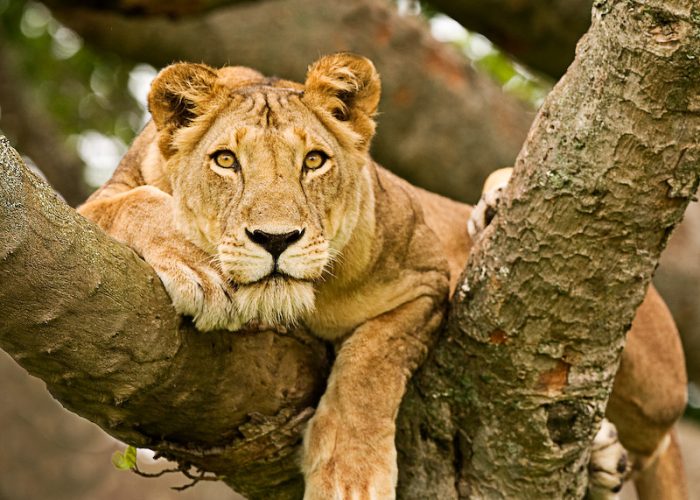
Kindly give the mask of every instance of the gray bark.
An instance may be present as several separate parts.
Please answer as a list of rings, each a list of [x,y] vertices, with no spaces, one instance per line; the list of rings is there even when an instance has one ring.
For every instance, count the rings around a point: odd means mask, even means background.
[[[693,2],[629,1],[598,1],[591,30],[578,47],[577,60],[547,99],[518,158],[515,174],[498,216],[474,251],[454,301],[446,334],[414,381],[414,388],[404,400],[399,443],[403,445],[402,497],[411,498],[428,485],[440,488],[441,498],[580,498],[586,489],[588,445],[603,414],[627,330],[668,237],[697,188],[700,165],[698,88],[700,44],[700,18]]]
[[[503,209],[472,256],[446,332],[409,389],[399,418],[400,496],[407,498],[465,498],[469,496],[540,497],[582,496],[586,478],[581,473],[595,421],[602,415],[626,327],[642,297],[664,243],[698,185],[698,58],[700,54],[700,19],[690,2],[627,1],[599,2],[595,25],[579,50],[579,60],[548,99],[522,151]],[[301,429],[322,388],[329,361],[321,343],[303,334],[201,334],[176,321],[155,275],[134,253],[106,237],[63,205],[10,154],[6,143],[0,144],[0,345],[29,371],[45,380],[57,399],[118,437],[226,476],[226,481],[254,498],[292,498],[299,495],[300,481],[293,464]]]

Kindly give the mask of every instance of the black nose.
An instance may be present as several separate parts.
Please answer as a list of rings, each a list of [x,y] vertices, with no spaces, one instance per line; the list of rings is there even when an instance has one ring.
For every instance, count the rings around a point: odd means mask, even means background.
[[[251,241],[261,246],[271,254],[275,260],[277,259],[282,252],[292,244],[301,239],[306,229],[292,231],[285,233],[269,233],[259,230],[250,231],[245,229],[246,234]]]

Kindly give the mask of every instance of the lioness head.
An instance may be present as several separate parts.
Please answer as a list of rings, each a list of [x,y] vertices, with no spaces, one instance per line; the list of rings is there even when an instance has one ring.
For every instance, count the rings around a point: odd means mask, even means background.
[[[377,108],[380,91],[379,78],[370,60],[350,54],[337,54],[320,59],[309,68],[305,85],[267,78],[247,68],[214,69],[200,64],[177,63],[164,69],[153,82],[148,105],[158,132],[159,145],[175,199],[177,223],[190,239],[213,256],[213,260],[239,288],[236,297],[243,321],[292,322],[314,307],[315,283],[324,279],[336,255],[341,252],[357,222],[360,202],[359,180],[369,160],[368,148],[375,129],[372,117]]]

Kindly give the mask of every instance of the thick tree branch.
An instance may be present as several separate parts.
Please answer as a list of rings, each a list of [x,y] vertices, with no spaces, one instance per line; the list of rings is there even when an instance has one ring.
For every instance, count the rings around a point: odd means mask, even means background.
[[[524,1],[520,0],[431,0],[427,2],[459,22],[468,29],[481,33],[493,41],[501,48],[529,67],[557,79],[564,73],[574,57],[575,46],[590,24],[591,0],[556,0],[544,2],[533,0]]]
[[[92,43],[135,59],[162,66],[176,60],[201,61],[215,65],[236,64],[249,66],[268,74],[304,81],[306,65],[321,54],[347,50],[360,53],[372,59],[382,75],[383,95],[379,120],[381,132],[373,145],[374,156],[379,161],[414,183],[457,199],[476,201],[485,176],[496,167],[511,165],[533,117],[523,104],[503,93],[496,83],[470,66],[469,62],[450,47],[435,41],[424,23],[418,18],[400,16],[387,0],[359,0],[351,2],[328,2],[324,0],[268,0],[221,7],[201,16],[175,19],[147,16],[128,16],[115,12],[75,7],[75,3],[55,0],[52,4],[58,17]]]
[[[267,332],[233,334],[229,332],[199,333],[187,323],[180,324],[155,273],[129,249],[111,239],[60,201],[42,181],[29,172],[3,137],[0,146],[0,346],[32,374],[45,380],[51,393],[67,407],[94,422],[119,439],[163,452],[166,456],[226,476],[226,482],[253,498],[293,498],[302,487],[294,459],[302,428],[322,390],[329,362],[323,344],[301,332],[285,335]]]
[[[444,337],[414,382],[413,389],[404,400],[399,443],[403,446],[401,494],[408,499],[429,485],[447,498],[580,498],[585,493],[588,446],[605,408],[627,330],[668,237],[697,188],[700,164],[698,88],[700,43],[700,18],[691,1],[598,1],[592,29],[579,46],[577,60],[547,100],[517,161],[516,172],[497,217],[473,252]]]

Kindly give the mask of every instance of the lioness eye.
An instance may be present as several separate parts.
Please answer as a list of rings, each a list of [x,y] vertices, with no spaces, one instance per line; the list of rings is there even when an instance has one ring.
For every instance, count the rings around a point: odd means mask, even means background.
[[[324,164],[328,158],[326,154],[321,151],[312,151],[306,154],[304,161],[304,167],[308,169],[317,169],[324,165]]]
[[[217,166],[224,168],[235,168],[239,165],[236,157],[234,153],[228,150],[222,150],[214,153],[212,157]]]

